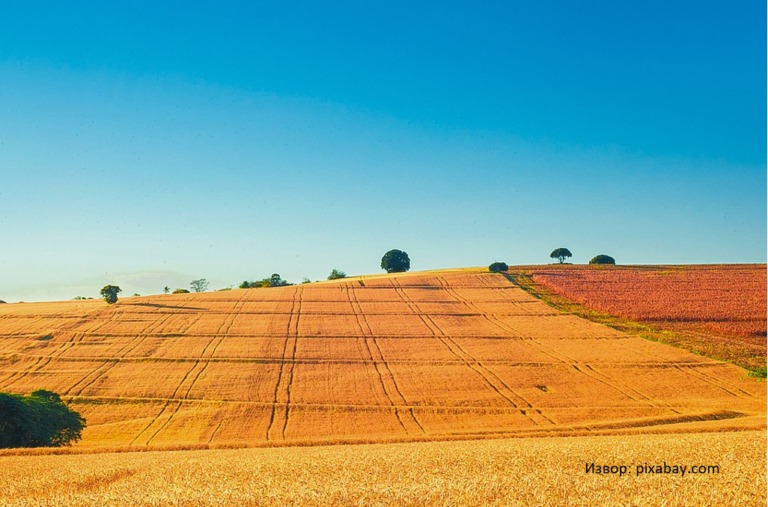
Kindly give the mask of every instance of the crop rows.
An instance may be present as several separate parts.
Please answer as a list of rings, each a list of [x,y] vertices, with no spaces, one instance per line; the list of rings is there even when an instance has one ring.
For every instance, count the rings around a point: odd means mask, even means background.
[[[579,434],[622,430],[655,431],[670,426],[686,428],[759,426],[765,407],[765,390],[738,368],[638,338],[552,309],[518,288],[501,275],[469,270],[377,276],[290,287],[127,298],[110,307],[98,300],[0,306],[0,391],[26,393],[43,388],[61,393],[89,422],[79,447],[158,448],[171,445],[271,445],[351,441],[419,440],[516,435]]]

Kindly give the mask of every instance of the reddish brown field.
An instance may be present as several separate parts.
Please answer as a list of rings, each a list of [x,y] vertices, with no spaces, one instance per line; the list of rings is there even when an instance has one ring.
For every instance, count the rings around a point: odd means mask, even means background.
[[[693,339],[711,343],[716,348],[723,347],[729,350],[715,356],[749,366],[764,364],[766,356],[766,265],[622,266],[552,265],[525,268],[535,283],[544,286],[556,294],[594,310],[648,325],[656,329],[671,331]],[[699,352],[707,353],[707,347]]]

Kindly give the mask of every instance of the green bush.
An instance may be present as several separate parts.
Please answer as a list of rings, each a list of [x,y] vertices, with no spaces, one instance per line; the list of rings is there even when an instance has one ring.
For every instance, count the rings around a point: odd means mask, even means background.
[[[609,256],[604,254],[600,254],[592,258],[589,262],[589,264],[608,265],[615,265],[615,259]]]
[[[0,393],[0,448],[59,446],[69,445],[73,442],[80,440],[82,431],[86,425],[85,419],[78,413],[66,406],[57,393],[39,389],[28,396],[5,393]]]
[[[497,273],[506,272],[509,268],[509,267],[506,263],[502,262],[495,262],[490,265],[489,266],[489,271],[492,272]]]
[[[333,269],[329,276],[327,278],[328,280],[332,280],[346,278],[346,275],[347,276],[345,272],[339,270]]]
[[[118,286],[110,285],[106,285],[101,289],[100,294],[108,304],[112,304],[116,303],[118,298],[117,294],[123,290]]]
[[[171,293],[175,294],[179,294],[190,293],[190,291],[186,289],[182,289],[180,288],[175,290]]]

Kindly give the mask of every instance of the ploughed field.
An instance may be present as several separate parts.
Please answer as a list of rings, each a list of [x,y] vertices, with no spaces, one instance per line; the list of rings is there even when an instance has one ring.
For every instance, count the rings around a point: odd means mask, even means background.
[[[503,275],[469,269],[373,276],[278,288],[125,298],[110,306],[100,300],[0,305],[0,392],[28,393],[39,388],[56,391],[87,419],[88,425],[77,448],[152,448],[242,445],[277,445],[615,433],[688,432],[765,427],[766,385],[747,376],[744,369],[630,335],[557,311],[515,286]]]
[[[747,264],[743,265],[616,266],[557,265],[516,268],[517,272],[527,273],[535,283],[588,308],[651,326],[655,329],[673,333],[673,336],[661,338],[711,357],[721,358],[757,370],[766,368],[766,338],[767,276],[766,265]]]

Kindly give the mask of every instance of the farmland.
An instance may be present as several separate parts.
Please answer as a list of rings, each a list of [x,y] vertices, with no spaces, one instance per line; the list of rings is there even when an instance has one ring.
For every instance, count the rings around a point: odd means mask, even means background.
[[[0,450],[0,505],[500,505],[556,503],[638,505],[765,504],[765,382],[748,376],[744,369],[633,335],[557,310],[518,287],[506,276],[477,268],[351,278],[299,286],[124,298],[112,306],[96,300],[0,305],[0,391],[26,394],[38,388],[56,391],[88,420],[82,440],[69,449]],[[685,476],[639,475],[617,477],[584,473],[585,462],[609,465],[659,463],[717,466],[718,473]]]
[[[95,506],[218,505],[372,506],[588,505],[687,506],[710,505],[765,505],[766,433],[751,431],[732,433],[703,433],[680,435],[603,436],[563,438],[532,438],[472,441],[169,452],[119,453],[87,455],[0,457],[0,505],[9,507],[59,505]],[[664,464],[690,467],[705,465],[709,473],[637,474],[637,466]],[[586,473],[587,463],[627,465],[627,475]]]
[[[708,356],[731,361],[742,366],[758,370],[766,365],[766,265],[620,266],[600,266],[552,265],[514,269],[519,274],[524,274],[536,284],[587,308],[643,324],[662,333],[657,334],[658,339],[679,345]]]
[[[503,276],[472,270],[375,276],[279,288],[125,298],[110,306],[101,301],[13,304],[0,306],[0,391],[27,393],[40,388],[56,391],[89,421],[78,448],[161,448],[172,446],[270,445],[415,440],[624,432],[694,431],[703,427],[762,427],[765,408],[764,385],[746,377],[744,370],[639,338],[555,310],[515,286]]]

